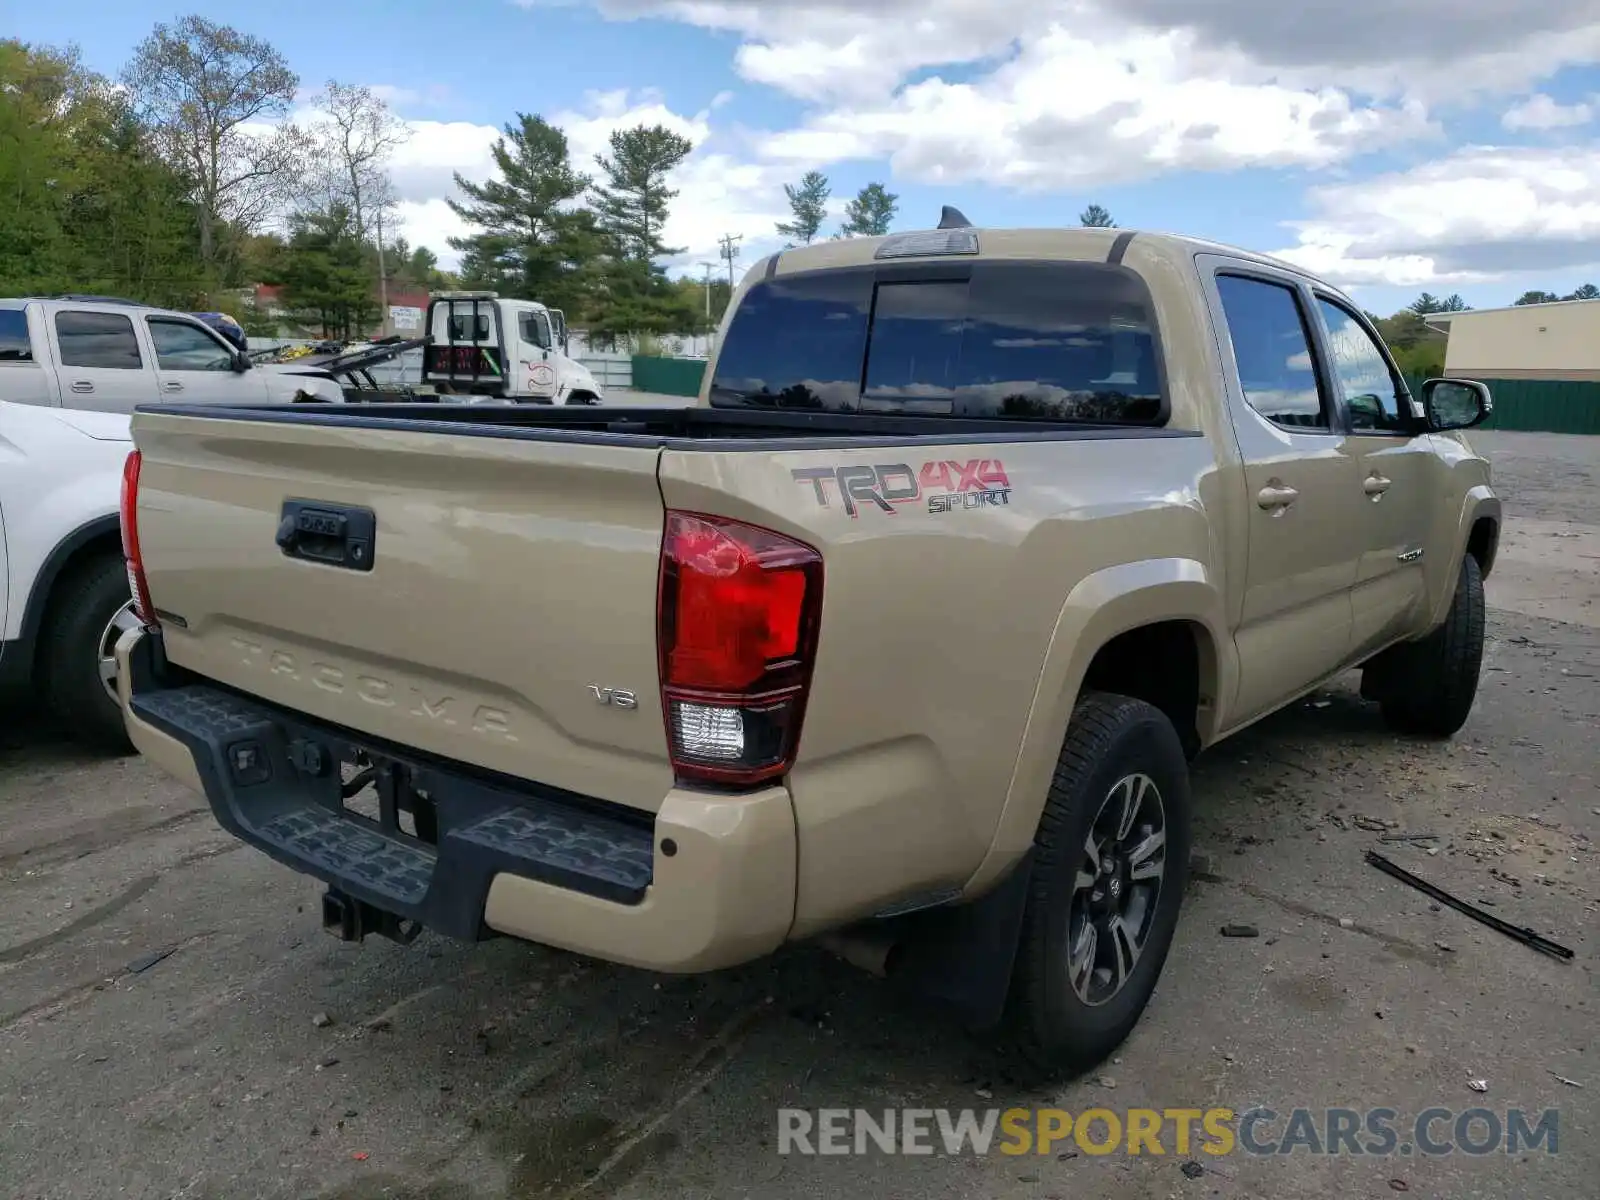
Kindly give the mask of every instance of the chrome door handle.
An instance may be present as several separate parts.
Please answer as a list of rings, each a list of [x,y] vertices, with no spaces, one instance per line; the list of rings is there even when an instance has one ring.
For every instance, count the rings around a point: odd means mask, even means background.
[[[1286,486],[1269,484],[1258,492],[1258,505],[1264,510],[1282,510],[1292,505],[1299,495],[1296,489]]]
[[[75,393],[92,393],[94,390],[94,384],[89,381],[79,380],[71,383],[70,388]]]
[[[1376,474],[1367,478],[1364,483],[1364,493],[1376,501],[1393,486],[1391,479]]]
[[[164,390],[170,392],[181,392],[184,386],[180,381],[165,381],[163,385]]]

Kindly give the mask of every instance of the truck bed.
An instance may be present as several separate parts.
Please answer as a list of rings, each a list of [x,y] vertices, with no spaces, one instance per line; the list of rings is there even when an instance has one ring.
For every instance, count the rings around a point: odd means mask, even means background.
[[[780,408],[764,410],[688,406],[681,408],[607,406],[483,405],[381,403],[362,405],[358,412],[300,405],[220,406],[140,406],[138,412],[225,420],[443,433],[590,444],[656,445],[668,449],[759,449],[767,451],[813,448],[820,438],[842,448],[900,445],[909,440],[932,445],[1200,436],[1197,432],[1145,425],[1102,425],[1009,419],[1003,420],[827,412]]]

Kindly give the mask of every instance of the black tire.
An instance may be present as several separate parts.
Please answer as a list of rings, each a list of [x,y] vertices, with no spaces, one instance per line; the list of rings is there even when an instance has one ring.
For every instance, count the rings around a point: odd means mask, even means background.
[[[1090,692],[1078,703],[1058,762],[1035,841],[1035,859],[1008,1005],[1011,1047],[1033,1068],[1051,1075],[1083,1073],[1109,1057],[1136,1025],[1152,994],[1171,945],[1187,878],[1191,840],[1189,776],[1182,743],[1169,719],[1152,705],[1124,696]],[[1074,929],[1081,930],[1084,911],[1075,908],[1080,868],[1091,864],[1086,841],[1116,803],[1111,797],[1121,781],[1142,775],[1154,785],[1164,821],[1164,869],[1137,922],[1144,931],[1135,963],[1114,995],[1096,1001],[1092,983],[1082,995],[1072,981],[1069,960]],[[1102,889],[1101,895],[1134,894],[1131,876],[1120,890]],[[1152,831],[1137,821],[1135,830]]]
[[[101,676],[101,649],[109,625],[130,599],[125,563],[120,555],[101,555],[73,570],[54,590],[40,653],[47,699],[51,709],[72,736],[83,744],[112,753],[132,752],[120,707],[108,692]]]
[[[1451,737],[1461,729],[1471,713],[1480,679],[1485,632],[1486,608],[1481,569],[1471,554],[1464,556],[1449,614],[1443,624],[1422,639],[1395,648],[1380,667],[1376,689],[1384,719],[1396,732],[1442,739]]]

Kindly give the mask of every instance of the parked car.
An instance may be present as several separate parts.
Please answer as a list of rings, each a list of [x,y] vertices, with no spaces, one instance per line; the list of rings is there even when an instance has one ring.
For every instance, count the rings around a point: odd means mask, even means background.
[[[1082,1070],[1112,1053],[1145,1009],[1176,929],[1190,854],[1189,758],[1354,667],[1394,729],[1447,738],[1466,722],[1478,687],[1488,575],[1502,519],[1486,463],[1461,436],[1491,409],[1484,384],[1434,378],[1414,398],[1359,305],[1291,264],[1206,242],[1115,230],[977,230],[951,213],[937,230],[788,249],[757,264],[734,297],[698,405],[687,409],[333,408],[140,411],[127,476],[130,566],[147,631],[123,638],[129,731],[143,753],[206,795],[225,829],[328,887],[322,919],[338,936],[508,935],[668,973],[721,969],[811,937],[961,1008],[1045,1069]],[[376,817],[352,809],[372,784]]]
[[[114,299],[0,299],[0,401],[129,414],[136,405],[149,403],[246,404],[344,401],[342,387],[325,371],[288,364],[253,364],[249,356],[197,317]]]
[[[131,447],[128,415],[72,411],[0,401],[0,700],[12,705],[30,694],[40,696],[75,737],[101,748],[126,751],[130,748],[117,699],[115,645],[122,631],[135,626],[119,529],[119,497],[124,464]]]

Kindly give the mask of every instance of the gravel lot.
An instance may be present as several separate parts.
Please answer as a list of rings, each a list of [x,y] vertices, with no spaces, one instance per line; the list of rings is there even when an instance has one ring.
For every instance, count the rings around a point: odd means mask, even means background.
[[[1026,1085],[944,1019],[897,1004],[874,981],[810,949],[714,977],[667,981],[513,943],[341,946],[317,931],[314,887],[222,834],[199,801],[136,760],[89,759],[16,714],[0,723],[0,1081],[9,1117],[0,1131],[0,1192],[9,1197],[400,1197],[459,1200],[530,1196],[806,1198],[1367,1197],[1591,1196],[1600,1166],[1600,997],[1594,969],[1600,938],[1600,683],[1600,439],[1484,434],[1511,519],[1491,593],[1491,639],[1480,703],[1464,734],[1443,747],[1396,740],[1355,696],[1353,679],[1221,747],[1197,764],[1199,872],[1160,991],[1134,1038],[1100,1076],[1044,1092]],[[1559,1152],[1516,1155],[1196,1157],[1107,1155],[805,1158],[775,1153],[778,1107],[1247,1107],[1392,1109],[1560,1108]],[[1437,854],[1400,842],[1383,847],[1399,863],[1577,950],[1571,964],[1542,956],[1382,875],[1361,860],[1383,821],[1444,836]],[[1229,921],[1258,925],[1257,939],[1220,938]]]

